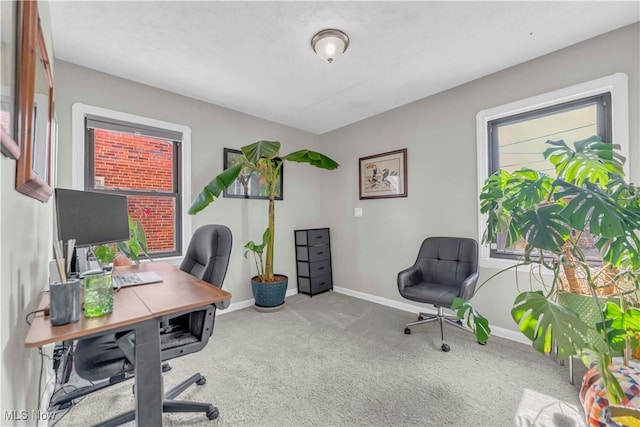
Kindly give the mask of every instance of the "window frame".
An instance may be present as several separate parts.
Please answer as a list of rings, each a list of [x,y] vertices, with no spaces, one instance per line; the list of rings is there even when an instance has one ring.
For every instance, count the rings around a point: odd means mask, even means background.
[[[108,126],[89,126],[89,120],[85,118],[85,186],[84,190],[129,196],[162,197],[171,197],[175,204],[175,220],[173,230],[173,236],[175,249],[171,251],[159,251],[148,254],[154,259],[158,259],[182,255],[180,232],[182,222],[180,188],[181,175],[180,166],[180,156],[182,140],[182,135],[162,138],[145,133],[144,128],[138,127],[132,123],[128,124],[127,129],[121,131],[126,134],[140,135],[144,137],[161,139],[171,143],[172,159],[172,192],[163,192],[154,190],[116,189],[95,187],[95,130],[100,129],[110,132],[117,132],[121,130],[108,129],[112,123],[107,119],[101,117],[99,121],[105,121]]]
[[[149,127],[164,129],[182,134],[181,151],[178,161],[178,171],[181,183],[179,190],[181,197],[179,197],[179,205],[181,220],[176,227],[176,246],[180,246],[180,254],[168,256],[160,256],[154,259],[166,261],[173,264],[178,265],[183,256],[192,232],[192,220],[187,211],[191,201],[191,177],[189,172],[191,168],[191,129],[186,126],[103,108],[75,102],[72,106],[72,189],[84,190],[86,176],[85,165],[85,121],[88,116],[96,116],[116,121],[122,121]]]
[[[491,144],[488,127],[490,122],[509,117],[522,115],[533,111],[550,108],[608,93],[611,95],[611,141],[620,145],[620,152],[627,160],[624,166],[624,173],[629,177],[629,129],[628,106],[628,76],[623,73],[617,73],[612,75],[503,105],[480,111],[476,116],[478,209],[478,241],[481,242],[485,227],[487,216],[479,213],[479,198],[484,182],[490,173],[491,151]],[[490,245],[480,244],[480,267],[504,269],[516,264],[520,261],[509,257],[492,256]]]
[[[612,127],[611,120],[612,116],[611,99],[611,93],[607,91],[601,94],[585,97],[522,113],[491,120],[487,121],[488,161],[488,174],[491,175],[501,168],[498,134],[498,127],[506,125],[510,125],[570,111],[595,104],[597,107],[597,112],[598,120],[596,124],[596,132],[601,137],[603,142],[612,143]],[[491,258],[516,260],[523,257],[525,252],[520,253],[516,251],[499,251],[495,245],[491,245],[489,249]],[[556,140],[557,138],[550,136],[549,139]],[[564,141],[570,143],[574,141]]]

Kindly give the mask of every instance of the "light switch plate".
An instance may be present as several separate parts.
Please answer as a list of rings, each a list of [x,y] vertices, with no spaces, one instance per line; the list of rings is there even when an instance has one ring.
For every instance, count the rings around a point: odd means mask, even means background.
[[[354,213],[354,217],[363,217],[363,209],[361,208],[355,208]]]

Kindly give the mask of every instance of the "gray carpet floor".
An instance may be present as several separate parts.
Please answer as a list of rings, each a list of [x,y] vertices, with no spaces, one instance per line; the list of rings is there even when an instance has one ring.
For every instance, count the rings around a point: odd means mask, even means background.
[[[299,295],[288,298],[284,309],[274,313],[261,313],[249,308],[217,316],[213,337],[202,352],[171,360],[173,369],[164,375],[166,389],[198,370],[208,378],[204,386],[193,386],[181,395],[181,399],[211,402],[220,409],[220,418],[209,422],[203,414],[166,414],[162,420],[166,426],[460,426],[581,427],[585,426],[578,398],[578,385],[569,385],[567,368],[536,352],[529,346],[492,336],[487,346],[479,346],[470,334],[449,326],[444,332],[452,351],[441,352],[437,323],[415,326],[410,336],[403,333],[405,323],[415,320],[414,314],[332,292],[311,297]],[[60,426],[86,426],[134,406],[130,382],[88,396],[78,403],[55,425]],[[585,373],[580,365],[575,378]]]

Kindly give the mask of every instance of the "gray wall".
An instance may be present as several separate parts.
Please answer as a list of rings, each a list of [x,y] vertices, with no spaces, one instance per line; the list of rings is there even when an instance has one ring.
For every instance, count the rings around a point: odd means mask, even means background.
[[[282,154],[304,148],[318,150],[318,136],[251,116],[81,67],[64,61],[56,61],[57,112],[59,126],[58,187],[71,187],[71,106],[77,102],[188,126],[191,130],[192,198],[216,175],[223,170],[223,148],[237,148],[262,139],[282,141]],[[284,165],[284,201],[276,201],[276,248],[275,271],[290,276],[289,289],[295,289],[295,258],[293,248],[293,229],[325,225],[321,215],[318,183],[332,172],[321,170],[304,164],[288,163]],[[192,217],[194,229],[203,224],[216,223],[228,225],[233,233],[233,251],[224,287],[233,294],[232,303],[252,299],[249,280],[256,270],[252,259],[245,260],[243,246],[249,240],[259,241],[267,225],[267,201],[220,198],[203,211]]]
[[[15,424],[24,425],[35,425],[34,420],[14,422],[4,419],[4,411],[9,410],[30,410],[38,408],[38,387],[41,359],[36,349],[25,349],[24,342],[28,329],[25,319],[26,313],[33,311],[40,298],[40,291],[46,287],[48,278],[48,261],[51,257],[52,237],[53,197],[46,205],[15,191],[15,176],[16,162],[0,155],[0,326],[0,339],[2,343],[2,368],[0,372],[1,393],[0,398],[1,405],[0,424],[6,426]],[[39,2],[39,11],[48,52],[52,55],[49,9],[47,2]]]
[[[639,129],[639,24],[635,24],[454,88],[321,136],[322,149],[342,165],[338,172],[327,176],[323,193],[324,199],[334,201],[324,205],[323,217],[332,230],[334,280],[338,285],[384,298],[401,301],[396,286],[396,275],[401,269],[412,265],[421,242],[426,236],[447,235],[479,238],[477,229],[478,217],[476,151],[476,114],[482,110],[620,72],[629,76],[630,157],[631,179],[638,183],[640,164]],[[408,147],[408,198],[358,201],[358,158]],[[516,330],[509,313],[516,292],[514,274],[506,273],[501,277],[488,283],[474,299],[477,308],[488,316],[493,325]],[[363,218],[353,218],[354,207],[363,207]],[[481,281],[493,274],[496,270],[482,269]],[[527,277],[521,277],[521,284],[529,283]]]

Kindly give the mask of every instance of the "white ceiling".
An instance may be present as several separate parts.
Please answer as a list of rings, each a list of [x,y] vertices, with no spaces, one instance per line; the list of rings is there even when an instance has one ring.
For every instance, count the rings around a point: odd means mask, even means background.
[[[50,4],[55,57],[90,68],[319,134],[335,129],[640,20],[640,1],[502,2],[397,1],[393,2],[266,2],[173,1],[169,2],[70,2],[53,0]],[[350,34],[351,43],[345,55],[332,64],[324,63],[311,51],[310,38],[323,28],[339,28]]]

